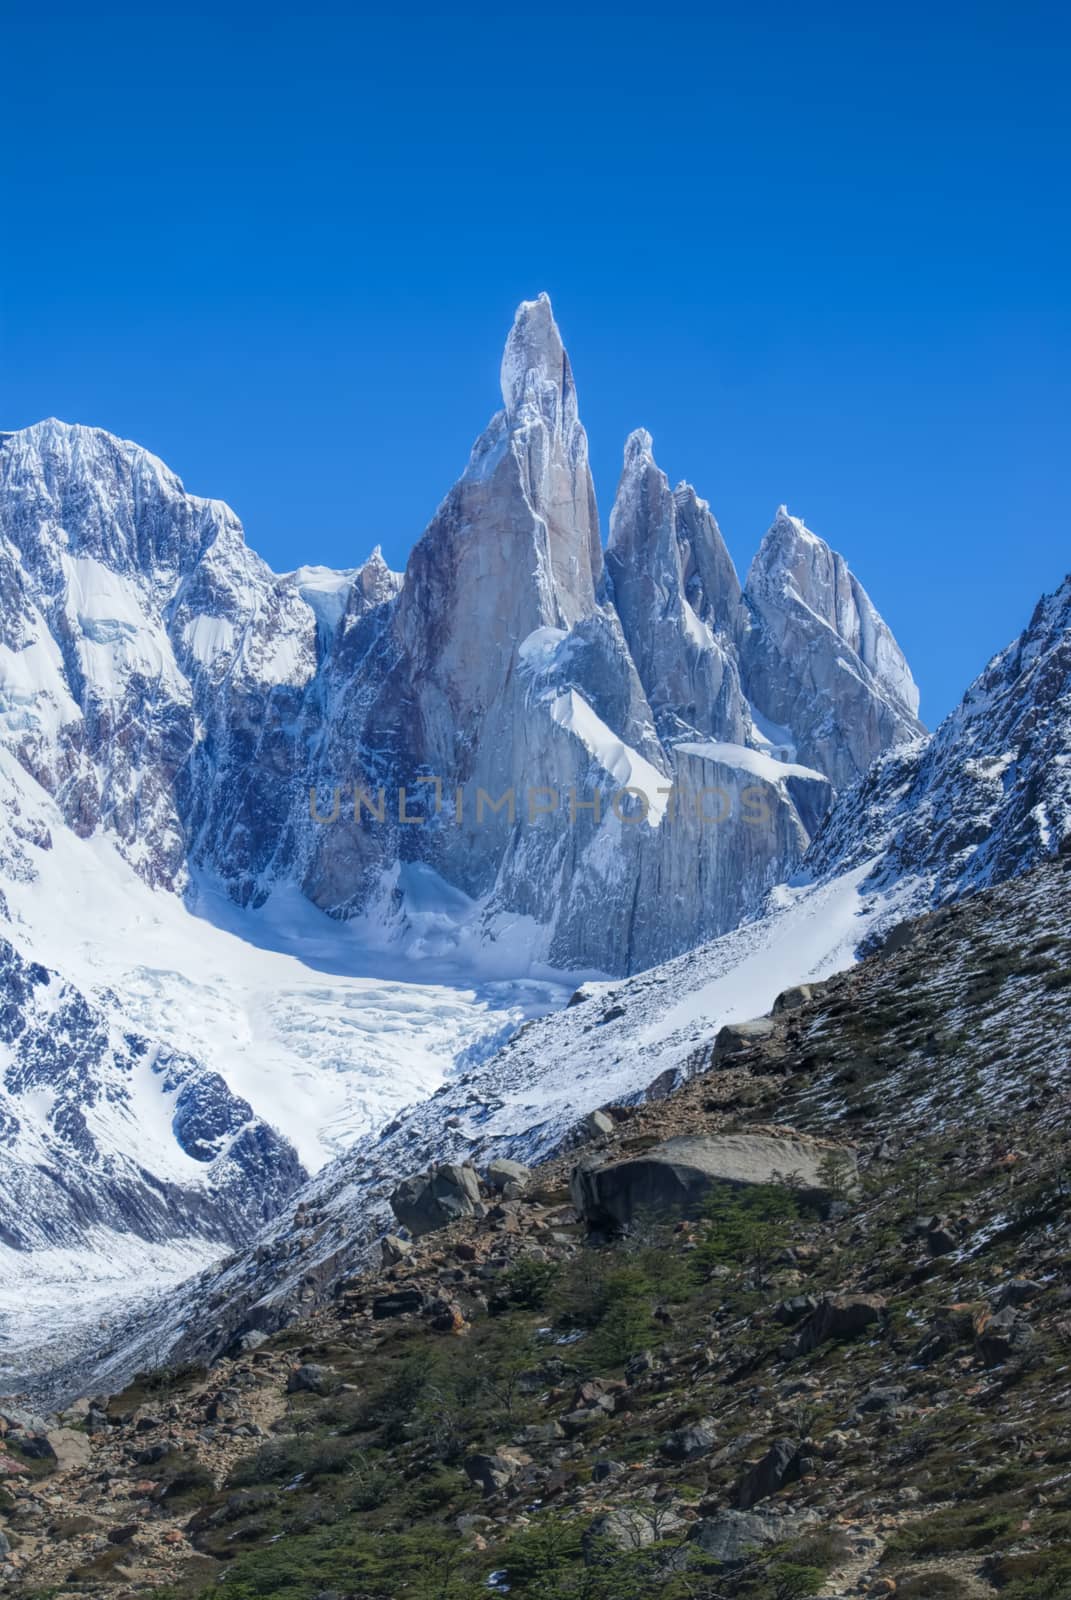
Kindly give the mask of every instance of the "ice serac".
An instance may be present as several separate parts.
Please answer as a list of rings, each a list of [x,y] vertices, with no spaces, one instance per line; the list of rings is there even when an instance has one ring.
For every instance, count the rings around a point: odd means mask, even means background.
[[[901,650],[860,583],[840,555],[781,506],[754,559],[744,588],[749,621],[741,641],[742,675],[749,698],[762,717],[791,732],[799,761],[825,772],[839,789],[854,783],[878,753],[923,732],[917,716],[919,695]]]
[[[664,745],[682,737],[711,736],[743,745],[752,723],[739,679],[731,628],[741,590],[714,520],[686,485],[675,494],[654,459],[650,433],[637,429],[626,443],[623,469],[611,517],[606,567],[621,625]]]

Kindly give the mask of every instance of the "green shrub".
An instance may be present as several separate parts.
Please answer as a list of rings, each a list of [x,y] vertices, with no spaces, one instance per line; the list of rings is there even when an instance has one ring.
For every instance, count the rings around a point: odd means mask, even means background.
[[[967,1504],[944,1508],[920,1519],[909,1522],[895,1532],[886,1546],[882,1560],[909,1559],[991,1549],[1012,1533],[1017,1520],[1009,1509]]]
[[[762,1283],[776,1256],[790,1241],[793,1223],[799,1219],[799,1202],[795,1192],[778,1185],[756,1185],[735,1189],[726,1185],[713,1189],[702,1210],[706,1226],[702,1240],[692,1257],[693,1269],[705,1281],[716,1267],[735,1266],[746,1268],[758,1283]]]
[[[502,1297],[518,1308],[540,1311],[545,1305],[560,1274],[560,1265],[553,1262],[543,1262],[530,1257],[521,1257],[502,1278]]]
[[[957,1575],[938,1570],[907,1575],[901,1574],[896,1577],[896,1600],[969,1600],[973,1592]]]

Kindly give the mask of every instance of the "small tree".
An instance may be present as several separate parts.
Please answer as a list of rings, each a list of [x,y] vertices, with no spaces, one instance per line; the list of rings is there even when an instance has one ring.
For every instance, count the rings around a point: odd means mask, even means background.
[[[791,1225],[799,1216],[798,1202],[794,1191],[780,1185],[755,1185],[738,1188],[723,1184],[712,1190],[704,1207],[706,1234],[694,1257],[698,1271],[707,1278],[717,1266],[732,1265],[743,1267],[749,1272],[756,1287],[763,1287],[774,1259],[787,1245],[791,1236]]]

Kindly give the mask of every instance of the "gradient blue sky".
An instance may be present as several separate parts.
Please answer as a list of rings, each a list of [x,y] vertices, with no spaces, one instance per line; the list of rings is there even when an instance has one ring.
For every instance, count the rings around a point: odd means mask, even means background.
[[[4,0],[0,257],[0,429],[52,415],[107,427],[158,451],[194,491],[230,500],[255,547],[278,569],[309,561],[352,566],[378,541],[400,566],[497,403],[498,355],[517,300],[549,290],[573,359],[605,526],[628,430],[648,426],[663,466],[707,495],[743,568],[781,500],[845,553],[898,633],[923,689],[923,715],[934,723],[1070,565],[1064,479],[1069,401],[1069,20],[1057,4],[715,5],[698,14],[669,6],[568,11],[542,5],[386,14],[355,9],[50,7],[39,21]]]

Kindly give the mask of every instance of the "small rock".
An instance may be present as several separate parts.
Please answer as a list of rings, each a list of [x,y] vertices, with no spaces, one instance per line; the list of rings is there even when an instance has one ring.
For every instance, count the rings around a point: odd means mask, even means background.
[[[338,1377],[332,1368],[315,1363],[306,1363],[294,1369],[290,1374],[287,1384],[287,1393],[307,1392],[320,1396],[326,1396],[338,1387]]]
[[[594,1110],[586,1116],[583,1123],[584,1131],[592,1138],[604,1137],[610,1135],[614,1130],[613,1120],[603,1112],[599,1110]]]
[[[672,1431],[664,1437],[660,1444],[660,1453],[668,1459],[679,1462],[695,1460],[713,1450],[717,1441],[714,1419],[706,1418],[697,1422]]]
[[[523,1465],[521,1459],[504,1452],[499,1452],[492,1454],[474,1454],[465,1460],[464,1469],[471,1482],[481,1488],[485,1496],[489,1497],[507,1488]]]
[[[404,1315],[422,1312],[427,1302],[424,1294],[419,1288],[406,1288],[387,1295],[375,1297],[372,1302],[372,1314],[374,1320],[385,1320]]]
[[[387,1234],[380,1240],[380,1249],[381,1261],[385,1267],[389,1267],[399,1265],[411,1256],[413,1251],[413,1243],[394,1234]]]

